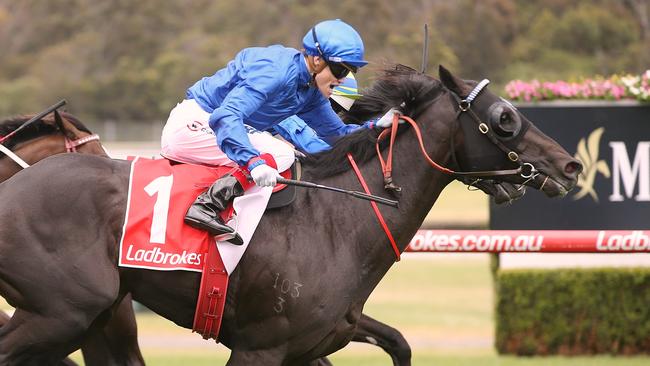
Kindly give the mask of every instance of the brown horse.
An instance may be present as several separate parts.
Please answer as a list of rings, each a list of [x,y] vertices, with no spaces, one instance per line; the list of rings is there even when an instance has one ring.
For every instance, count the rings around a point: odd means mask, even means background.
[[[87,329],[102,325],[112,310],[128,294],[152,310],[186,328],[192,328],[200,276],[192,272],[151,271],[117,267],[117,245],[122,234],[130,163],[89,155],[67,154],[50,157],[19,173],[0,186],[0,254],[0,293],[17,309],[9,323],[0,329],[0,364],[52,365],[80,346]],[[396,260],[390,242],[365,201],[342,200],[335,193],[323,191],[300,191],[293,205],[266,214],[238,267],[231,276],[220,337],[221,341],[232,350],[228,365],[304,365],[344,347],[353,337],[367,297]],[[388,70],[353,107],[352,117],[362,119],[380,115],[394,105],[403,105],[402,112],[417,119],[421,135],[408,123],[400,127],[394,144],[393,179],[402,186],[399,209],[381,209],[398,251],[403,251],[444,187],[460,174],[435,163],[478,176],[539,188],[549,196],[563,196],[575,186],[581,165],[554,141],[542,133],[514,107],[485,88],[486,83],[461,81],[441,66],[440,81],[412,71]],[[380,130],[364,130],[340,140],[332,151],[307,159],[303,178],[327,185],[358,188],[358,178],[347,167],[349,154],[355,157],[370,189],[376,193],[384,187],[384,176],[371,156]],[[294,284],[288,297],[272,285],[278,276]]]

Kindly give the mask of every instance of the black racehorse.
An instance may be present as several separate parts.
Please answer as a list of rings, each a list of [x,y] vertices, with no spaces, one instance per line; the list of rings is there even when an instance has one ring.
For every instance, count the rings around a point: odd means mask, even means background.
[[[107,156],[98,136],[94,134],[76,117],[62,111],[58,119],[51,115],[43,118],[23,127],[34,115],[17,116],[0,121],[0,136],[6,136],[21,128],[20,133],[4,141],[3,145],[22,160],[31,165],[49,156],[74,151],[80,153]],[[137,326],[131,302],[131,297],[128,293],[101,329],[89,332],[81,347],[85,364],[96,366],[121,364],[135,366],[145,364],[137,340]],[[382,348],[391,358],[394,365],[399,366],[410,365],[411,350],[409,344],[398,330],[362,314],[352,341],[372,344]],[[491,195],[497,204],[511,201],[520,197],[526,191],[507,183],[502,184],[489,180],[470,182],[476,187]],[[8,156],[0,153],[0,182],[4,181],[23,168]],[[0,327],[8,322],[10,317],[0,311]],[[65,359],[62,364],[75,365],[71,360]],[[331,364],[324,358],[320,360],[323,365]]]
[[[31,165],[49,156],[69,152],[91,154],[108,157],[97,135],[92,133],[76,116],[61,111],[58,117],[52,114],[30,123],[35,115],[25,115],[13,117],[0,121],[0,136],[12,136],[3,141],[3,145],[24,162]],[[137,327],[130,294],[127,294],[102,328],[95,331],[89,331],[81,347],[85,364],[94,366],[109,365],[145,365],[137,340]],[[397,366],[410,365],[410,347],[399,331],[370,317],[362,315],[353,341],[374,344],[385,350]],[[0,157],[0,183],[6,180],[22,169],[20,163],[3,153]],[[496,202],[504,201],[508,196],[506,192],[518,193],[513,187],[500,187],[490,182],[479,182],[479,187],[487,193],[494,195]],[[0,327],[8,322],[10,317],[0,311]],[[61,364],[76,365],[73,361],[66,359]],[[323,357],[322,365],[331,364]],[[14,134],[19,128],[21,133]]]
[[[105,322],[114,306],[129,292],[148,308],[186,328],[192,327],[200,278],[197,273],[153,271],[117,267],[118,244],[122,232],[130,164],[91,155],[65,154],[50,157],[19,173],[0,186],[0,292],[16,310],[9,323],[0,329],[0,364],[44,365],[56,362],[78,347],[87,329]],[[265,214],[242,261],[231,276],[219,340],[232,350],[228,365],[306,365],[343,347],[351,340],[368,296],[396,260],[389,239],[366,201],[344,199],[329,191],[301,191],[293,205]],[[411,70],[390,69],[358,101],[351,117],[362,119],[377,115],[396,105],[418,122],[423,142],[418,144],[416,129],[405,123],[398,129],[393,152],[393,181],[401,186],[399,209],[380,208],[398,250],[403,251],[444,187],[463,171],[540,189],[549,196],[563,196],[575,186],[581,165],[508,103],[485,88],[485,82],[462,81],[441,66],[440,81]],[[347,165],[349,152],[356,160],[370,190],[379,194],[386,183],[373,154],[379,130],[364,130],[340,140],[332,151],[307,159],[303,179],[355,190],[359,187],[358,177]],[[273,284],[279,278],[293,285],[288,293]],[[455,169],[456,173],[437,164]]]

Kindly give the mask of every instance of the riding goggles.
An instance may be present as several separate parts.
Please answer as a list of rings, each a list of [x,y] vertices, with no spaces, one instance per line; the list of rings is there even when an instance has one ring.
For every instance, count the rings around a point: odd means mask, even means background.
[[[326,63],[329,67],[332,74],[336,79],[342,79],[346,77],[350,72],[357,73],[358,67],[350,65],[344,62],[338,57],[326,57],[323,52],[318,41],[316,33],[315,26],[312,30],[312,35],[314,42],[314,44],[320,56]]]
[[[337,79],[343,79],[350,73],[357,73],[358,68],[347,64],[343,62],[327,62],[326,60],[327,65],[328,65],[333,76]]]

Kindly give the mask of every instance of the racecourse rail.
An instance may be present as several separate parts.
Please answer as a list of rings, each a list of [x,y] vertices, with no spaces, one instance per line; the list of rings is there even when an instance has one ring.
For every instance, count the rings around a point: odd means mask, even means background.
[[[632,253],[639,252],[650,253],[650,230],[524,230],[419,230],[413,238],[405,251],[410,252],[465,252],[488,253],[514,252],[567,253]]]

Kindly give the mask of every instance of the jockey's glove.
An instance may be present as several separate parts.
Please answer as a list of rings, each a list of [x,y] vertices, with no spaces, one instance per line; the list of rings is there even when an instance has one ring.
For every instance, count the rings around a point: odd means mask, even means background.
[[[250,172],[251,177],[252,177],[255,184],[262,187],[267,186],[275,186],[280,175],[276,169],[269,166],[265,164],[261,164],[255,166]]]
[[[396,107],[392,108],[375,122],[375,126],[378,127],[383,128],[387,128],[392,126],[393,118],[394,114],[402,115],[401,114],[401,113]],[[399,123],[403,123],[406,122],[402,119],[399,119]]]

